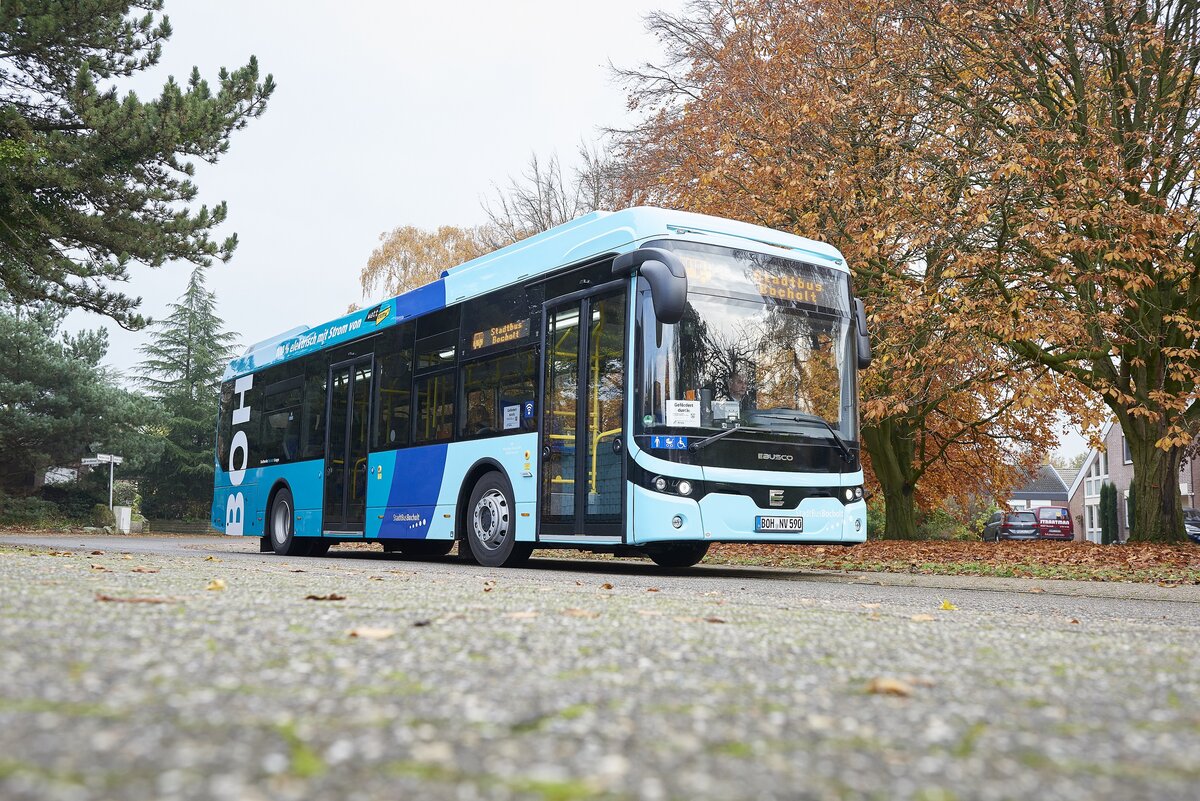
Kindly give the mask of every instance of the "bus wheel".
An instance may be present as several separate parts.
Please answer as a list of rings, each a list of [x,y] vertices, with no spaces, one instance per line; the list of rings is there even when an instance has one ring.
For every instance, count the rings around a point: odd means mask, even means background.
[[[532,552],[532,543],[518,543],[515,539],[515,509],[506,485],[498,473],[490,472],[481,477],[475,486],[467,506],[466,527],[466,537],[472,557],[481,565],[489,567],[511,566],[525,561]]]
[[[321,543],[318,538],[308,538],[296,537],[294,533],[294,508],[293,497],[289,489],[281,488],[273,499],[268,520],[268,528],[271,544],[275,553],[279,555],[292,556],[318,555],[328,549],[328,544]],[[324,551],[318,547],[322,544],[326,545]]]
[[[654,544],[645,546],[645,552],[657,565],[667,568],[684,568],[693,566],[701,561],[707,553],[709,548],[709,542],[685,542],[683,543],[670,543]]]

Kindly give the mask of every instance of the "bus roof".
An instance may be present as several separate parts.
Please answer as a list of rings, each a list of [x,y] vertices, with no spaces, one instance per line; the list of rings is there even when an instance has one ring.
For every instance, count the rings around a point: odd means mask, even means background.
[[[226,368],[222,381],[316,351],[449,305],[595,256],[629,251],[649,240],[666,238],[729,245],[820,261],[823,265],[849,272],[839,251],[826,243],[760,226],[701,214],[650,207],[636,207],[614,212],[597,211],[444,271],[438,280],[363,310],[357,311],[315,327],[300,326],[252,345]]]

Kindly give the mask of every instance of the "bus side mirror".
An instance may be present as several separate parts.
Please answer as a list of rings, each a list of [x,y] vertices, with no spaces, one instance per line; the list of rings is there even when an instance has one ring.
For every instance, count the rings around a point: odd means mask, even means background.
[[[857,344],[857,366],[859,370],[867,368],[872,363],[872,354],[870,338],[867,329],[867,324],[864,304],[861,299],[853,298]]]
[[[650,286],[653,305],[657,319],[664,324],[676,324],[681,320],[686,307],[687,293],[687,280],[685,268],[676,254],[662,248],[642,248],[619,256],[614,260],[612,271],[614,275],[622,276],[638,273],[647,279]]]

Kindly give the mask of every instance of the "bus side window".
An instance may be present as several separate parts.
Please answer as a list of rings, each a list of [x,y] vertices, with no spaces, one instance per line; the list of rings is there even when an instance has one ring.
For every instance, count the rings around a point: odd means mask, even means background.
[[[328,370],[328,353],[316,353],[303,358],[305,380],[301,427],[300,459],[319,459],[325,456],[325,430]]]
[[[218,463],[221,470],[229,471],[229,452],[232,424],[232,406],[234,383],[233,379],[222,383],[220,394],[217,436],[216,446]]]
[[[459,436],[463,439],[467,439],[501,433],[515,433],[536,429],[536,415],[525,415],[526,404],[535,404],[537,367],[537,351],[531,347],[463,366],[463,391],[461,400],[464,410]]]
[[[419,378],[415,384],[416,412],[414,443],[418,444],[445,441],[452,437],[455,405],[455,373],[451,371]]]
[[[372,437],[372,450],[383,450],[401,447],[409,443],[411,410],[412,360],[412,341],[413,327],[411,323],[406,323],[381,336],[375,346],[375,382],[376,392],[375,413],[376,417]]]

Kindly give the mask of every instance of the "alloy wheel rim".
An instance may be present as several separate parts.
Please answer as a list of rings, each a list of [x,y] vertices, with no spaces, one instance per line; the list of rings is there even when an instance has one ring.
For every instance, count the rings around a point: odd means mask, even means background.
[[[505,543],[510,527],[510,518],[508,502],[503,493],[495,489],[489,489],[478,500],[473,511],[473,534],[477,542],[489,551],[495,551]]]
[[[272,531],[275,541],[282,545],[286,542],[289,532],[289,525],[291,516],[290,507],[284,500],[276,504],[272,517]]]

